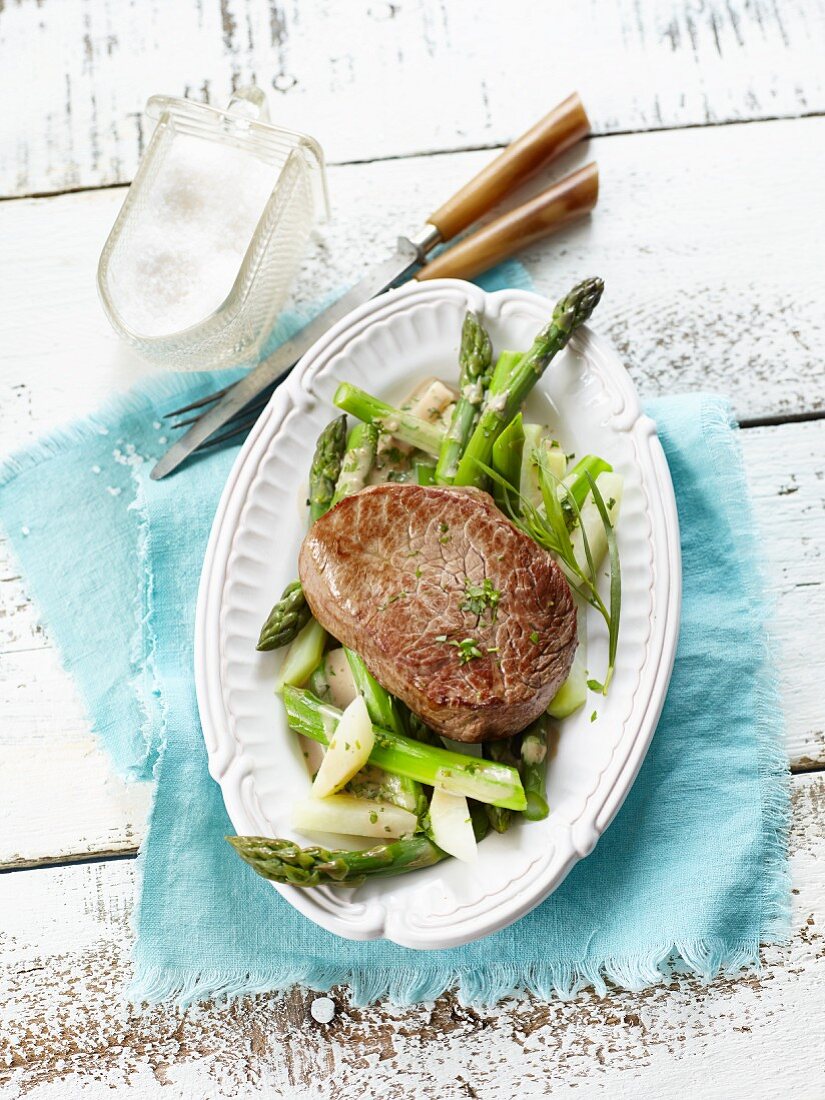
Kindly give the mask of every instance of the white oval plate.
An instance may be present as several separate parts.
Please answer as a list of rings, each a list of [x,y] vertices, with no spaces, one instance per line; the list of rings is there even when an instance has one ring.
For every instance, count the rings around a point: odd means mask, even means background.
[[[476,865],[449,860],[426,870],[349,889],[278,887],[285,900],[325,929],[350,939],[386,938],[407,947],[429,949],[457,946],[491,933],[518,919],[553,892],[576,861],[590,852],[624,800],[645,755],[663,704],[677,645],[681,584],[678,519],[669,471],[652,421],[642,413],[633,385],[613,350],[590,330],[581,330],[548,370],[528,404],[528,418],[558,426],[559,437],[568,450],[601,454],[626,478],[618,531],[623,581],[622,617],[616,671],[607,699],[593,694],[584,708],[560,724],[560,739],[548,769],[549,817],[540,823],[524,823],[484,840]],[[310,782],[296,736],[289,729],[272,685],[281,654],[260,654],[254,649],[260,626],[276,596],[296,574],[297,553],[306,528],[306,477],[317,435],[334,413],[330,398],[343,379],[393,401],[430,373],[454,382],[461,322],[468,307],[482,316],[496,348],[526,348],[552,313],[552,301],[514,289],[488,294],[468,282],[439,280],[407,286],[363,305],[330,330],[308,353],[270,402],[238,456],[218,507],[203,567],[196,620],[195,667],[198,701],[211,774],[221,786],[227,811],[238,834],[296,837],[289,823],[291,802],[307,793]],[[607,634],[596,612],[588,612],[588,666],[595,677],[604,672]]]

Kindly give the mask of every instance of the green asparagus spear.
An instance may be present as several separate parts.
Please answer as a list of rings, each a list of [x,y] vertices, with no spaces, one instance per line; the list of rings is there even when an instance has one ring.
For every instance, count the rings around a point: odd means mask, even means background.
[[[406,443],[437,457],[445,434],[441,428],[409,413],[390,406],[355,386],[348,383],[341,383],[337,389],[333,399],[335,405],[364,422],[372,425]]]
[[[406,776],[422,783],[507,808],[522,810],[526,802],[518,772],[512,767],[474,758],[414,740],[384,729],[373,727],[376,742],[368,760],[394,774]],[[326,746],[338,723],[342,711],[323,702],[304,689],[286,686],[283,695],[289,725],[294,730]]]
[[[440,747],[442,746],[442,741],[434,731],[430,729],[422,719],[403,704],[399,702],[399,706],[407,733],[412,739]]]
[[[517,413],[496,440],[492,450],[492,466],[511,485],[518,486],[522,467],[522,459],[525,442],[525,433],[521,413]],[[518,495],[496,481],[493,487],[494,498],[503,512],[508,513],[518,510]]]
[[[572,291],[558,302],[554,310],[552,320],[536,338],[531,348],[511,370],[508,376],[502,380],[503,389],[490,387],[484,408],[462,456],[454,484],[483,486],[485,477],[481,464],[488,465],[495,441],[520,408],[523,402],[554,356],[565,347],[572,333],[587,320],[600,300],[603,289],[602,279],[588,279],[574,287]]]
[[[435,475],[436,471],[436,466],[428,463],[420,462],[415,462],[413,467],[414,473],[414,482],[420,486],[428,486],[436,483]]]
[[[346,416],[341,416],[332,421],[322,432],[318,439],[309,474],[309,495],[310,523],[314,522],[329,510],[332,502],[346,447]]]
[[[490,827],[490,823],[486,813],[486,809],[485,805],[472,799],[468,799],[468,807],[471,819],[473,829],[476,840],[479,843],[488,835]]]
[[[318,437],[309,475],[309,492],[310,522],[320,518],[331,506],[346,444],[346,416],[341,416],[329,423]],[[291,643],[310,619],[311,613],[304,596],[300,582],[295,580],[286,587],[279,601],[275,604],[261,630],[256,649],[260,651],[274,650]]]
[[[525,355],[523,351],[504,350],[500,352],[495,364],[489,387],[495,392],[501,392],[506,389],[509,378],[514,369]]]
[[[589,477],[595,480],[602,472],[612,472],[612,466],[607,462],[596,455],[588,454],[583,457],[563,479],[563,484],[574,499],[577,506],[580,510],[590,490],[590,482]],[[568,493],[560,490],[559,494],[563,509],[567,501]],[[572,518],[572,511],[568,503],[567,507],[571,514],[568,518],[568,524]]]
[[[459,356],[460,373],[459,380],[460,394],[453,411],[450,426],[440,448],[435,475],[436,483],[451,484],[457,472],[460,458],[482,407],[492,368],[492,346],[489,336],[474,312],[468,311],[464,319]]]
[[[390,803],[414,814],[421,819],[427,808],[427,802],[420,784],[401,776],[394,775],[374,765],[368,764],[360,770],[345,786],[345,792],[361,798]]]
[[[518,762],[512,748],[511,738],[484,742],[482,748],[483,756],[489,760],[515,768]],[[489,823],[494,830],[499,833],[505,833],[512,822],[513,813],[510,809],[488,804],[485,807]]]
[[[522,768],[522,775],[527,801],[524,816],[529,820],[541,820],[548,815],[549,810],[546,798],[546,781],[548,738],[550,720],[546,714],[539,717],[522,735],[520,749]]]
[[[446,854],[422,833],[418,835],[360,851],[332,850],[314,846],[302,848],[290,840],[235,836],[226,838],[241,858],[259,874],[270,881],[302,887],[325,885],[353,887],[360,884],[368,878],[385,877],[431,866],[446,858]]]
[[[355,652],[345,647],[346,658],[357,690],[364,698],[370,718],[376,726],[403,735],[404,730],[395,700],[378,682],[368,670],[362,658]]]
[[[377,726],[404,736],[404,726],[395,700],[378,682],[368,670],[362,658],[352,650],[345,648],[346,657],[357,690],[364,698],[371,721]],[[426,810],[426,801],[421,784],[414,779],[404,776],[393,776],[392,790],[387,793],[388,800],[420,815]]]
[[[279,601],[275,604],[261,630],[259,640],[256,648],[260,651],[274,650],[292,642],[311,617],[311,612],[306,602],[300,582],[296,580],[292,582],[285,588]]]
[[[359,423],[354,426],[350,432],[340,472],[332,499],[332,507],[345,497],[357,492],[364,487],[375,458],[379,434],[378,430],[374,425]]]

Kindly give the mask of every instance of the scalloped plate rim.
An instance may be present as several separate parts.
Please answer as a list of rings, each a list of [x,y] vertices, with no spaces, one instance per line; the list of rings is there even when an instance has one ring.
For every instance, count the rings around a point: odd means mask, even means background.
[[[393,910],[391,884],[385,886],[389,904],[377,904],[374,899],[339,905],[349,891],[320,889],[305,890],[272,884],[291,905],[325,929],[346,938],[361,940],[384,936],[403,946],[421,949],[437,949],[465,944],[507,926],[535,907],[558,886],[575,863],[589,853],[622,804],[643,761],[665,699],[678,639],[681,592],[681,569],[677,512],[669,470],[652,420],[643,413],[633,383],[612,347],[585,327],[577,338],[583,352],[601,358],[626,402],[621,414],[632,419],[622,433],[637,436],[640,470],[644,487],[653,476],[660,491],[658,516],[651,507],[651,521],[658,525],[660,584],[664,589],[654,600],[651,622],[659,611],[665,620],[653,683],[635,731],[620,762],[619,779],[590,811],[576,841],[571,827],[566,830],[567,848],[548,855],[539,887],[512,889],[508,907],[507,889],[524,877],[524,868],[496,893],[489,922],[473,919],[453,932],[434,927],[420,935]],[[242,797],[243,780],[249,775],[244,749],[227,742],[228,712],[222,689],[227,665],[221,650],[223,597],[234,558],[239,519],[264,454],[291,411],[317,398],[305,383],[336,356],[335,344],[345,344],[403,309],[407,297],[438,299],[440,293],[461,291],[469,301],[482,302],[500,316],[508,304],[521,302],[548,311],[553,303],[534,292],[522,290],[483,291],[475,285],[457,280],[435,280],[421,284],[409,284],[360,306],[336,324],[306,353],[285,383],[275,393],[238,453],[219,501],[204,560],[197,601],[195,631],[195,679],[198,704],[211,773],[220,786],[228,814],[238,832],[248,829],[249,811]],[[651,551],[658,537],[652,528],[649,537]],[[601,784],[601,772],[585,807]],[[619,750],[615,745],[606,769]]]

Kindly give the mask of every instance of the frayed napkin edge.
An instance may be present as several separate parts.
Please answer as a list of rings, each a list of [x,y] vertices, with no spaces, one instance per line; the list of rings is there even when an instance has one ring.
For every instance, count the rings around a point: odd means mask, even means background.
[[[111,435],[113,425],[132,415],[162,419],[161,408],[182,398],[193,399],[215,389],[215,372],[191,372],[167,375],[159,374],[142,379],[125,391],[111,396],[93,412],[54,428],[38,439],[22,446],[0,461],[0,490],[22,475],[32,472],[53,459],[62,457],[96,437]],[[141,728],[144,750],[140,758],[128,758],[116,739],[94,719],[94,708],[82,689],[82,679],[76,675],[75,662],[62,648],[43,617],[37,590],[26,576],[25,589],[36,610],[38,624],[47,635],[61,665],[80,689],[86,711],[92,719],[92,732],[109,754],[118,775],[127,782],[144,782],[153,779],[158,757],[158,744],[152,730],[158,702],[152,667],[153,654],[142,654],[141,646],[148,613],[145,582],[133,596],[133,628],[130,643],[130,682],[145,720]],[[148,516],[134,499],[125,507],[138,512],[138,555],[145,571],[145,547],[148,536]],[[230,368],[220,374],[221,380],[234,381],[243,375],[244,369]],[[13,561],[18,558],[15,532],[7,531]]]
[[[791,822],[791,774],[786,750],[784,712],[782,707],[775,654],[780,644],[771,626],[774,601],[768,595],[766,562],[758,532],[742,448],[740,430],[729,401],[716,395],[702,394],[701,399],[702,429],[707,450],[714,462],[715,484],[724,497],[732,536],[740,552],[754,634],[761,639],[761,666],[756,693],[757,765],[760,780],[764,869],[759,930],[761,943],[788,942],[791,929],[791,876],[788,855],[788,847]]]
[[[134,1005],[174,1001],[182,1009],[196,1002],[210,1001],[222,1007],[246,996],[269,993],[283,996],[296,987],[324,993],[339,987],[345,990],[352,1007],[364,1007],[382,1000],[399,1007],[432,1001],[452,990],[461,1005],[489,1009],[503,1000],[530,994],[542,1000],[570,1000],[586,989],[592,989],[597,997],[606,997],[614,988],[635,992],[689,975],[706,985],[722,975],[731,977],[745,969],[760,969],[760,943],[707,938],[656,946],[629,958],[578,961],[574,963],[535,963],[526,968],[511,964],[490,966],[482,969],[443,967],[425,975],[409,967],[380,973],[372,969],[355,969],[326,962],[241,972],[208,968],[196,971],[151,964],[138,964],[125,998]]]
[[[731,941],[718,937],[659,944],[633,956],[534,964],[524,967],[511,964],[474,968],[440,967],[425,975],[411,968],[381,971],[310,961],[285,967],[252,970],[176,968],[138,960],[139,951],[134,952],[134,975],[125,996],[133,1004],[173,1001],[181,1008],[203,1000],[225,1005],[245,996],[267,993],[282,995],[297,987],[324,993],[343,986],[353,1007],[364,1007],[380,1000],[402,1006],[431,1001],[452,990],[462,1005],[488,1009],[504,999],[530,994],[543,1000],[570,1000],[587,988],[602,998],[613,988],[634,991],[665,984],[678,976],[690,976],[706,984],[721,976],[761,968],[760,946],[787,941],[790,929],[791,901],[787,845],[790,822],[790,776],[782,734],[784,725],[777,679],[771,659],[774,642],[768,631],[770,603],[765,595],[764,570],[737,428],[728,400],[713,394],[697,395],[697,407],[708,452],[714,462],[718,491],[725,496],[731,534],[743,559],[750,616],[763,639],[761,670],[757,694],[757,761],[762,797],[764,873],[759,934],[747,940]],[[151,594],[143,625],[152,634]],[[148,553],[152,533],[146,527],[144,549]],[[144,855],[143,850],[137,859],[140,882]],[[137,928],[140,899],[132,916]],[[164,724],[158,752],[163,752]]]

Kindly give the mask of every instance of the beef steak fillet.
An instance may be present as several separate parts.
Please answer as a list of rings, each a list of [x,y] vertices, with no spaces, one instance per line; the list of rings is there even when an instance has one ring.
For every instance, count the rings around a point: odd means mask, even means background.
[[[458,741],[475,742],[504,737],[519,731],[540,715],[569,673],[577,645],[576,610],[566,578],[552,558],[504,517],[487,494],[477,489],[388,484],[371,487],[345,499],[312,526],[301,547],[298,570],[306,598],[315,618],[344,645],[359,653],[376,679],[441,734]]]

